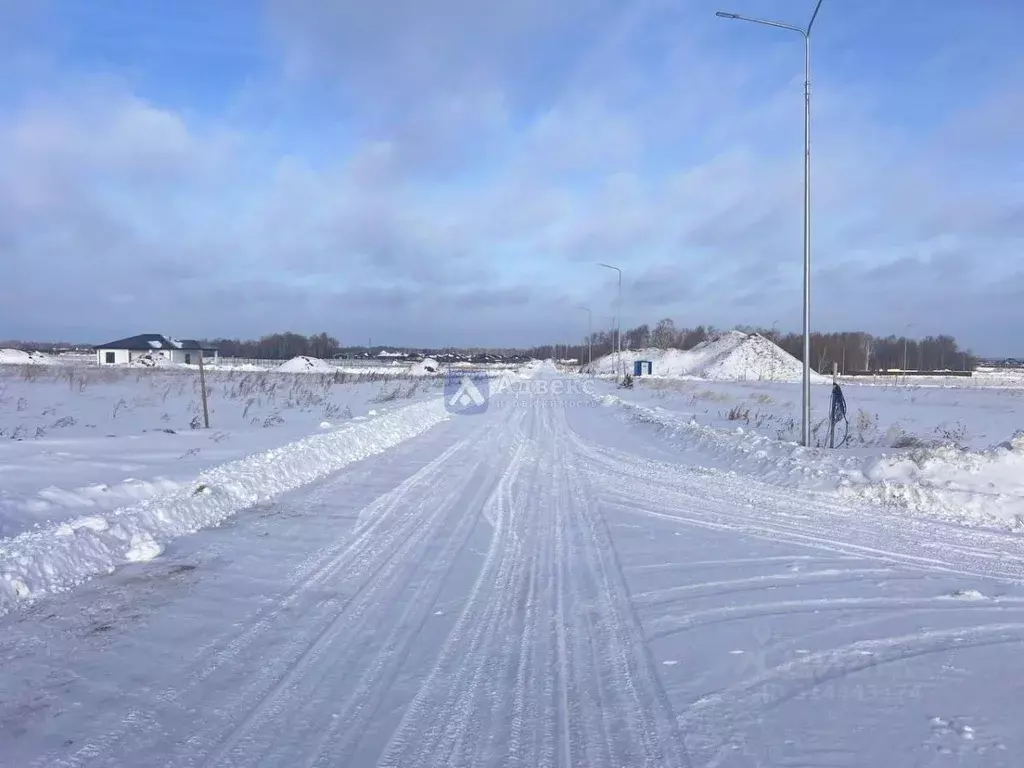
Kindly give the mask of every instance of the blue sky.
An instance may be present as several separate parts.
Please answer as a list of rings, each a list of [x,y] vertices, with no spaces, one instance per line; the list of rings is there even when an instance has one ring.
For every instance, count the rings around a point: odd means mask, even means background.
[[[251,336],[286,329],[408,345],[522,345],[578,338],[585,330],[577,303],[593,306],[596,321],[611,322],[615,275],[593,264],[605,260],[624,269],[624,323],[747,324],[799,329],[802,207],[802,43],[798,34],[715,18],[718,9],[801,24],[814,0],[579,0],[478,3],[462,0],[203,2],[185,0],[0,2],[0,251],[0,337],[97,341],[150,330],[184,337]],[[824,0],[813,37],[814,328],[882,333],[953,334],[981,354],[1024,354],[1024,133],[1023,7],[1016,1]]]

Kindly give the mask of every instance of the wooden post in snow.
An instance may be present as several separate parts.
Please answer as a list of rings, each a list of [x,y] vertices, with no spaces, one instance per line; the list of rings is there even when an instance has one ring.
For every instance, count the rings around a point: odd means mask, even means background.
[[[209,417],[206,386],[205,381],[204,357],[203,350],[200,345],[199,354],[199,369],[201,389],[201,397],[203,410],[204,424],[205,428],[209,429]]]

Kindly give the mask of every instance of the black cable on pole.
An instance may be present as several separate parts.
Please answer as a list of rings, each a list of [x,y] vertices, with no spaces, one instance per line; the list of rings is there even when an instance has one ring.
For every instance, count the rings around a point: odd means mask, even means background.
[[[832,443],[830,447],[836,447],[834,443],[834,433],[835,427],[841,420],[845,425],[845,433],[842,440],[839,443],[839,447],[843,446],[847,441],[849,437],[849,425],[847,417],[847,405],[843,394],[841,388],[838,383],[833,383],[829,415],[831,427],[830,432],[831,437],[830,442]]]

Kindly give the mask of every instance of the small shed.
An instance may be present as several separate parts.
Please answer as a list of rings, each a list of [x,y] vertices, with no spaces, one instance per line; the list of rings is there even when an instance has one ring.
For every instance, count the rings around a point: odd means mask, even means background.
[[[652,374],[652,361],[646,360],[635,360],[634,363],[633,374],[636,378],[645,374],[650,375]]]

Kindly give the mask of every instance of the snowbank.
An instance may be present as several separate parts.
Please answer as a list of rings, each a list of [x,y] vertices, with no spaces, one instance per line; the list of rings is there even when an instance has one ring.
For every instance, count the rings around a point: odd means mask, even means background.
[[[441,368],[437,360],[428,357],[423,360],[412,365],[407,374],[414,376],[422,376],[433,375],[440,372]]]
[[[962,523],[989,522],[994,518],[1014,529],[1024,528],[1024,432],[1018,432],[1011,441],[986,451],[966,451],[951,445],[932,446],[892,456],[883,456],[870,463],[863,472],[869,484],[852,487],[848,492],[858,496],[883,503],[901,506],[916,512],[941,514],[944,519]]]
[[[307,356],[298,356],[280,365],[278,370],[282,372],[295,373],[302,373],[306,372],[315,373],[332,373],[335,369],[330,365],[321,359]]]
[[[179,364],[159,354],[144,354],[132,358],[127,365],[133,368],[153,368],[157,367],[164,368],[183,368],[185,364]]]
[[[57,362],[52,356],[38,352],[30,352],[14,349],[0,349],[0,364],[23,365],[29,364],[42,365],[53,365]]]
[[[623,420],[650,425],[677,448],[692,453],[696,462],[718,470],[748,474],[778,486],[823,491],[880,504],[911,514],[929,517],[960,525],[1016,530],[1024,529],[1024,433],[1020,433],[1010,442],[986,451],[968,451],[947,444],[865,458],[843,450],[809,449],[790,442],[782,442],[741,427],[725,429],[698,424],[696,417],[631,403],[613,394],[598,398],[606,405],[616,408]]]
[[[666,377],[693,377],[712,380],[800,381],[802,377],[802,363],[773,342],[758,334],[747,334],[737,331],[730,331],[708,340],[690,350],[648,348],[634,351],[623,351],[622,356],[626,372],[632,372],[635,360],[648,360],[652,362],[652,375]],[[619,369],[618,355],[612,354],[595,361],[594,366],[598,374],[615,374]],[[817,383],[826,382],[827,378],[812,371],[812,381]]]
[[[157,557],[165,543],[173,538],[219,524],[237,512],[332,473],[350,463],[381,452],[419,434],[448,417],[441,399],[435,398],[289,444],[216,467],[201,474],[185,488],[104,514],[90,515],[0,541],[0,615],[21,601],[64,590],[93,576],[113,571],[119,564]]]

